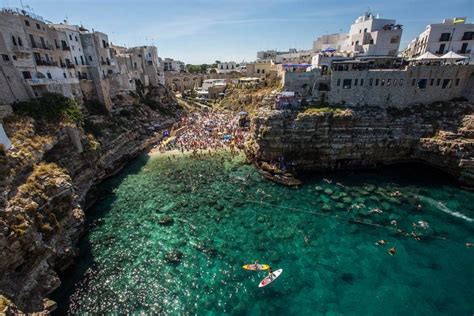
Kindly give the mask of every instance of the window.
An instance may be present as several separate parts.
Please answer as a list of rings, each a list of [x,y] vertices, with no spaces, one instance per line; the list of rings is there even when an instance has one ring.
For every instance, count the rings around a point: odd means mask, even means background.
[[[29,34],[29,36],[31,43],[32,47],[34,48],[38,47],[36,45],[36,43],[32,34]]]
[[[84,65],[84,59],[82,55],[80,57],[81,60],[81,64]]]
[[[54,39],[54,41],[56,49],[59,49],[59,47],[57,39]]]
[[[36,25],[37,29],[40,29],[41,31],[41,27],[37,22]]]
[[[67,76],[65,72],[63,74],[64,79],[65,78],[67,78]]]
[[[12,42],[14,46],[17,46],[16,38],[13,36],[12,37]]]
[[[455,82],[455,85],[458,86],[460,82],[460,80],[458,77]]]
[[[356,40],[355,45],[359,45],[359,41],[357,41]]]
[[[103,48],[107,48],[107,44],[105,40],[102,40]]]
[[[363,86],[364,84],[364,79],[361,79],[360,82],[360,86]]]
[[[415,86],[416,82],[416,78],[412,78],[412,82],[411,85],[414,86]]]
[[[391,84],[391,79],[387,79],[387,86],[390,86]]]
[[[467,53],[468,43],[463,43],[461,48],[460,53],[463,54]]]
[[[24,21],[26,26],[30,26],[30,24],[28,20],[26,20]]]
[[[341,80],[339,79],[337,79],[337,84],[335,85],[340,86]]]
[[[385,84],[385,79],[382,79],[381,82],[381,86],[384,86]]]
[[[75,64],[78,65],[78,61],[76,56],[75,58],[74,56]]]
[[[427,86],[427,79],[419,79],[417,83],[417,87],[420,89],[425,89]]]
[[[76,35],[75,37],[75,41],[78,42],[78,39]]]
[[[437,53],[439,54],[443,54],[446,46],[446,44],[440,44],[440,45],[439,49]]]
[[[262,69],[262,74],[266,73],[265,72],[265,69]]]
[[[437,80],[437,84],[435,85],[439,86],[441,82],[441,80],[439,77]]]
[[[70,33],[69,38],[72,42],[72,35]]]
[[[23,71],[22,74],[24,79],[31,79],[32,77],[31,78],[31,73],[28,71]]]
[[[394,36],[393,38],[392,36],[390,43],[399,43],[400,41],[400,37],[398,36]]]
[[[9,61],[10,59],[8,55],[4,54],[2,54],[2,57],[3,61]]]
[[[452,80],[450,79],[444,79],[442,85],[442,89],[444,89],[451,88],[452,82]]]
[[[370,39],[369,44],[374,44],[374,40],[372,39]]]
[[[439,41],[441,42],[442,41],[449,41],[450,39],[451,34],[449,33],[442,33]]]
[[[369,86],[372,86],[373,84],[373,78],[370,78],[369,81]]]
[[[470,31],[472,32],[464,32],[462,39],[463,40],[473,40],[474,38],[474,32]]]
[[[17,60],[17,59],[16,55],[14,55],[12,56],[13,60]]]
[[[92,61],[92,56],[89,56],[89,61]]]
[[[51,73],[48,72],[47,75],[48,78],[51,79],[52,79],[52,77]]]
[[[343,82],[343,89],[350,89],[351,87],[352,80],[350,79],[344,79]]]
[[[403,86],[403,79],[400,79],[399,82],[399,86]]]
[[[357,86],[358,84],[358,79],[355,79],[354,82],[354,86]]]
[[[261,73],[260,72],[260,69],[257,69],[257,74]],[[222,69],[222,68],[221,67],[221,69]]]
[[[360,29],[359,32],[360,34],[362,31],[362,29]]]
[[[378,86],[379,84],[379,79],[376,79],[375,82],[375,86]]]
[[[367,33],[367,28],[365,28],[364,31],[364,33]]]
[[[396,86],[397,84],[397,79],[393,79],[393,86]]]
[[[18,39],[18,44],[19,46],[23,46],[22,41],[22,40],[19,36]]]
[[[434,84],[434,79],[431,79],[430,82],[430,86],[433,86]]]

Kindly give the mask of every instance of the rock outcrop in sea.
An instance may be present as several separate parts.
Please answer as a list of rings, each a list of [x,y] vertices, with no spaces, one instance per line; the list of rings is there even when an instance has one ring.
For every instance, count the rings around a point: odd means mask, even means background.
[[[157,140],[162,129],[168,128],[177,120],[179,111],[176,99],[164,86],[152,88],[146,105],[127,94],[116,99],[113,113],[89,111],[83,124],[39,121],[27,116],[14,116],[4,119],[4,126],[13,143],[14,149],[0,153],[0,273],[0,301],[6,315],[21,312],[47,312],[55,307],[55,303],[45,298],[60,285],[59,273],[71,265],[77,252],[76,246],[83,229],[85,209],[94,199],[92,188],[106,178],[120,171],[125,164]],[[175,114],[170,116],[171,109]]]
[[[450,174],[462,184],[468,186],[474,186],[474,105],[462,102],[438,103],[427,106],[413,106],[405,108],[364,107],[344,108],[307,108],[295,110],[277,110],[261,109],[254,117],[251,126],[251,138],[246,144],[247,158],[261,168],[264,175],[270,178],[274,176],[277,182],[282,182],[282,176],[287,177],[292,185],[295,180],[288,177],[288,173],[298,176],[308,172],[341,169],[372,168],[383,165],[407,162],[421,162],[440,169]],[[271,172],[269,165],[277,171]]]

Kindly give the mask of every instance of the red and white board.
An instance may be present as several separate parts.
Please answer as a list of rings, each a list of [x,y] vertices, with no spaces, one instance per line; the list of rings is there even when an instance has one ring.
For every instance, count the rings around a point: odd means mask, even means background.
[[[283,269],[278,269],[271,274],[273,275],[269,275],[262,280],[259,285],[260,289],[262,287],[264,287],[276,280],[281,274],[283,271]]]

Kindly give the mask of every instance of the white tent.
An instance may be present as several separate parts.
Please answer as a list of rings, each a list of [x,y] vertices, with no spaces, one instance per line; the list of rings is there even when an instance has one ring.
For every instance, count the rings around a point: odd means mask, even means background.
[[[425,60],[435,60],[440,59],[440,57],[428,51],[416,58],[414,59],[418,61]]]
[[[468,57],[463,56],[453,52],[454,51],[450,51],[444,55],[439,58],[441,59],[445,59],[458,60],[465,59]]]
[[[6,134],[3,128],[3,126],[0,122],[0,144],[2,144],[5,150],[6,150],[10,149],[11,145],[11,143]]]

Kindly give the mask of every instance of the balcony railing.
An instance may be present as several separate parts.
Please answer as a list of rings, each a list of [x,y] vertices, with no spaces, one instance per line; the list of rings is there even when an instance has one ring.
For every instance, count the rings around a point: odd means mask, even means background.
[[[458,50],[457,53],[462,54],[470,54],[471,52],[471,50],[469,49],[467,50]]]
[[[32,79],[26,79],[29,85],[39,85],[58,84],[70,84],[79,83],[79,79],[77,78],[68,78],[58,79],[40,78],[36,78]]]
[[[57,67],[58,65],[58,63],[54,61],[39,60],[35,60],[35,61],[38,67],[39,66],[46,66]]]
[[[76,67],[75,66],[74,64],[73,64],[67,64],[67,68],[71,69]]]
[[[31,48],[23,46],[13,46],[13,52],[18,53],[31,53]]]
[[[66,51],[70,51],[70,47],[68,46],[64,46],[63,45],[62,50]]]

